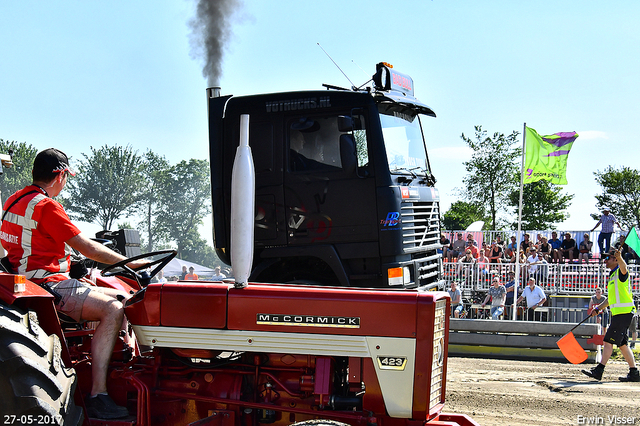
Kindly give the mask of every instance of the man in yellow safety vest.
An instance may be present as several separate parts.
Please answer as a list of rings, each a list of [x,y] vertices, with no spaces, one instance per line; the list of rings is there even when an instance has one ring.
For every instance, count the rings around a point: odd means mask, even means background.
[[[610,270],[608,285],[608,298],[592,310],[591,316],[597,315],[608,306],[611,308],[611,324],[604,337],[604,349],[601,363],[589,370],[581,370],[584,374],[597,380],[601,380],[605,366],[613,351],[613,344],[617,345],[628,364],[630,369],[628,375],[624,377],[619,377],[619,381],[630,382],[640,382],[640,375],[636,366],[633,353],[629,347],[627,332],[635,311],[627,266],[622,257],[620,250],[614,250],[605,255],[605,264]]]

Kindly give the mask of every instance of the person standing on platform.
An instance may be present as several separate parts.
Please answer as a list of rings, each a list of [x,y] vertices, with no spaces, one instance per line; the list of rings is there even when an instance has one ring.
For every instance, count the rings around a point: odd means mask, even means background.
[[[591,231],[594,231],[599,225],[603,225],[601,231],[598,237],[598,247],[599,245],[601,260],[604,253],[609,253],[610,249],[611,236],[612,236],[614,229],[614,225],[617,224],[621,229],[621,226],[614,215],[610,213],[609,207],[604,206],[606,207],[602,207],[603,214],[600,218],[596,225],[593,227]]]

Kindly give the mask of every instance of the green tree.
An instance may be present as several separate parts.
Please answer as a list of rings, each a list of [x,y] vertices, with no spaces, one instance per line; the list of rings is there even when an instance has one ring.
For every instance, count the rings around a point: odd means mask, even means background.
[[[555,229],[555,225],[567,219],[569,215],[566,209],[569,207],[574,196],[573,194],[562,194],[562,187],[542,180],[523,185],[522,229]],[[519,187],[512,191],[509,198],[510,204],[514,209],[516,219],[512,224],[513,229],[517,229],[517,221],[519,205]],[[519,182],[519,175],[517,172],[513,178]]]
[[[215,253],[214,248],[208,245],[206,241],[202,239],[197,229],[190,229],[183,240],[183,247],[181,253],[183,259],[212,268],[213,268],[220,263],[216,254]]]
[[[502,133],[495,132],[492,137],[487,136],[487,131],[482,129],[482,126],[475,126],[475,139],[468,137],[463,133],[461,137],[473,151],[472,158],[463,163],[468,174],[463,178],[464,189],[460,193],[470,202],[477,202],[486,210],[491,222],[490,229],[494,230],[498,229],[499,214],[508,210],[509,195],[516,185],[512,176],[517,172],[518,168],[517,160],[521,158],[522,152],[521,148],[517,146],[519,132],[514,131],[506,136]]]
[[[74,219],[99,224],[103,229],[110,230],[115,221],[125,214],[134,214],[139,205],[143,188],[145,183],[142,171],[143,163],[142,157],[130,147],[110,146],[106,145],[98,149],[91,148],[91,155],[83,154],[84,159],[79,161],[76,177],[69,180],[68,189],[69,198],[66,199],[65,207]]]
[[[480,220],[485,222],[484,229],[490,220],[490,219],[480,204],[461,201],[455,201],[443,216],[443,225],[446,230],[464,230],[472,223]]]
[[[164,175],[159,193],[160,204],[162,208],[158,211],[156,221],[162,232],[166,232],[170,239],[176,242],[179,257],[185,260],[193,260],[184,256],[191,254],[188,249],[193,246],[198,227],[202,224],[203,218],[211,212],[211,190],[209,170],[209,163],[205,160],[192,159],[188,161],[182,161],[169,169]]]
[[[13,165],[7,168],[3,166],[3,172],[0,176],[0,194],[4,200],[17,191],[32,183],[32,174],[33,162],[37,154],[38,150],[30,144],[25,142],[7,141],[0,139],[0,154],[7,154],[11,151]]]
[[[594,172],[596,182],[602,187],[602,194],[596,194],[595,197],[597,201],[596,207],[600,210],[605,206],[609,207],[620,223],[628,228],[635,226],[640,228],[640,171],[624,166],[619,169],[610,166],[603,171],[598,171]],[[594,220],[599,220],[601,214],[590,214]]]
[[[165,157],[148,150],[144,155],[144,166],[143,171],[145,184],[142,190],[140,209],[140,213],[143,218],[140,224],[144,228],[144,233],[147,237],[147,242],[146,251],[149,252],[156,250],[156,245],[166,243],[168,238],[168,234],[158,222],[156,218],[162,208],[171,206],[163,206],[160,202],[159,195],[165,179],[167,179],[166,174],[170,168],[170,164]]]

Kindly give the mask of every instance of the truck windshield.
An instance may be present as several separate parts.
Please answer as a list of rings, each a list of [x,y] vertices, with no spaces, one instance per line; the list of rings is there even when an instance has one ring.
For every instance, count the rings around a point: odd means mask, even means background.
[[[409,173],[425,175],[430,172],[427,169],[427,160],[425,146],[418,116],[395,113],[391,111],[386,111],[389,113],[380,113],[380,118],[387,155],[389,168],[391,172],[402,173]]]

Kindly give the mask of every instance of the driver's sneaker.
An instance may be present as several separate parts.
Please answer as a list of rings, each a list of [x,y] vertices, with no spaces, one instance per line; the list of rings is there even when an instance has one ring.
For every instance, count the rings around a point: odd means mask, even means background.
[[[582,373],[588,376],[597,380],[601,380],[604,369],[604,368],[600,367],[600,363],[598,366],[594,367],[589,370],[581,370]]]
[[[619,377],[619,381],[626,382],[640,382],[640,373],[637,368],[632,368],[634,369],[630,369],[628,375],[623,377]]]
[[[94,397],[89,396],[85,401],[88,415],[89,418],[109,420],[112,419],[118,419],[126,417],[129,415],[128,410],[124,407],[116,405],[109,395],[105,394],[99,394]]]

